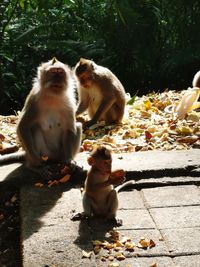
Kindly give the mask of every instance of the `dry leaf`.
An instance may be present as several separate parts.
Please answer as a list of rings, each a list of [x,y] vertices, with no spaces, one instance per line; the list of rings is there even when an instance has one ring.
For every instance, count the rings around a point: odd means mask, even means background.
[[[70,179],[70,175],[68,174],[66,174],[63,178],[59,179],[60,184],[61,183],[65,183]]]
[[[123,253],[117,253],[116,255],[116,259],[121,261],[126,259],[125,258],[125,257]]]
[[[109,233],[111,237],[112,240],[115,241],[119,240],[120,234],[120,232],[118,231],[111,230],[113,231],[109,231]]]
[[[47,161],[48,160],[48,156],[43,156],[41,157],[43,161]]]
[[[39,182],[34,184],[36,185],[34,186],[39,187],[43,187],[44,185],[44,184]]]
[[[48,181],[48,187],[50,187],[58,184],[60,182],[56,180],[50,181],[52,180]]]
[[[95,254],[98,254],[101,250],[101,246],[95,246],[94,249],[93,249]]]
[[[102,242],[98,240],[93,240],[92,243],[94,246],[102,246]]]
[[[15,203],[17,201],[17,197],[18,196],[14,195],[13,196],[10,200],[11,203]]]
[[[155,242],[151,239],[150,238],[149,247],[151,248],[156,246]]]
[[[134,250],[135,244],[136,243],[130,242],[126,242],[124,245],[127,250],[132,250],[130,251]]]
[[[95,129],[85,129],[82,135],[82,143],[81,147],[82,151],[89,151],[101,144],[107,145],[111,149],[113,153],[125,153],[141,151],[153,150],[182,150],[188,149],[198,144],[200,136],[200,123],[200,114],[199,110],[188,110],[184,119],[180,119],[174,118],[173,109],[168,107],[177,107],[184,95],[188,94],[188,90],[184,90],[182,91],[167,91],[160,93],[153,93],[139,97],[136,97],[131,105],[126,105],[125,110],[125,115],[122,123],[114,125],[106,126],[101,122],[94,126]],[[21,146],[16,136],[16,127],[19,114],[17,111],[17,116],[0,116],[0,153],[3,154],[10,152],[3,147],[6,145],[12,149],[21,149]],[[87,121],[88,117],[86,113],[82,115],[83,121]],[[191,109],[199,107],[199,103],[195,102]],[[62,175],[68,174],[68,170],[63,169]],[[47,160],[47,157],[43,157],[43,160]],[[199,89],[198,90],[194,89],[197,94]]]
[[[119,267],[120,266],[119,263],[115,262],[111,263],[107,266],[110,267]]]
[[[132,240],[130,239],[132,238],[125,236],[124,236],[120,239],[121,243],[125,243]]]
[[[164,237],[162,236],[160,236],[159,239],[159,241],[164,241]]]
[[[114,260],[114,256],[109,256],[108,259],[109,261],[113,261]]]
[[[146,248],[151,248],[156,246],[155,242],[151,239],[149,240],[150,239],[146,239],[142,237],[139,242],[138,245],[139,248],[148,249]]]
[[[3,141],[4,141],[6,137],[2,134],[0,132],[0,140]]]
[[[141,248],[148,248],[150,243],[149,242],[148,240],[142,239],[139,241],[138,247]]]
[[[87,252],[84,250],[82,250],[82,257],[85,258],[91,258],[92,252],[93,251]]]

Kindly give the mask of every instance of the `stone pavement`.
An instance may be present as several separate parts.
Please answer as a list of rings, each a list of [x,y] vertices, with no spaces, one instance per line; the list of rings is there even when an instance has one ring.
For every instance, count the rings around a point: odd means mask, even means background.
[[[113,163],[114,167],[127,169],[127,177],[136,181],[135,187],[119,193],[119,204],[118,217],[123,220],[123,225],[114,229],[119,231],[121,240],[127,236],[136,244],[134,251],[129,251],[122,247],[120,248],[126,259],[120,261],[115,258],[111,262],[112,256],[120,255],[112,249],[108,255],[108,250],[103,249],[97,254],[91,253],[91,258],[83,258],[83,250],[87,252],[93,251],[93,240],[103,241],[108,239],[108,233],[114,226],[99,219],[94,219],[88,222],[84,221],[71,221],[70,218],[74,213],[82,211],[80,186],[69,183],[48,188],[48,187],[37,188],[29,184],[24,184],[21,188],[20,196],[21,204],[21,232],[23,263],[23,267],[40,267],[97,266],[102,267],[106,266],[139,267],[162,266],[200,267],[200,172],[199,168],[200,150],[192,150],[188,151],[154,152],[139,152],[131,154],[117,155]],[[0,167],[0,177],[1,181],[14,181],[21,177],[18,165],[10,165],[10,168]],[[139,240],[143,237],[155,241],[155,247],[146,249],[137,247]],[[79,155],[77,161],[87,169],[86,156]],[[7,171],[6,176],[2,173],[2,168]]]

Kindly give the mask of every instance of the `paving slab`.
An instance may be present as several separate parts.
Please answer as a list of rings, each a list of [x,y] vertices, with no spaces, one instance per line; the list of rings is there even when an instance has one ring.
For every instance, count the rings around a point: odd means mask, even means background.
[[[182,256],[173,258],[173,261],[177,267],[199,267],[200,265],[200,255],[190,255],[186,256]]]
[[[149,267],[153,266],[164,267],[179,267],[175,265],[170,257],[151,257],[143,258],[145,257],[139,258],[141,257],[136,257],[134,258],[128,259],[128,258],[123,261],[113,261],[113,263],[118,263],[120,267]],[[109,261],[103,262],[99,260],[97,263],[96,267],[108,267],[110,262]],[[157,264],[158,265],[153,265],[153,264]],[[180,267],[182,267],[181,265]]]
[[[172,228],[196,227],[200,227],[200,206],[186,206],[184,207],[177,207],[157,208],[153,208],[149,209],[149,211],[152,216],[153,217],[157,227],[160,229],[164,229],[169,228],[174,229]]]
[[[185,185],[183,186],[169,186],[157,188],[151,188],[143,189],[142,192],[143,192],[146,204],[149,208],[162,207],[179,206],[200,205],[200,191],[198,187],[194,185]]]
[[[80,229],[79,222],[72,222],[70,219],[72,210],[81,210],[81,197],[79,189],[73,189],[65,188],[65,192],[60,187],[50,188],[34,188],[25,187],[21,192],[21,206],[22,228],[23,256],[23,267],[38,266],[68,266],[69,262],[74,263],[74,266],[81,266],[82,249],[91,250],[91,244],[86,241],[90,234],[87,227],[81,229],[81,236],[79,235]],[[77,249],[76,241],[83,248],[81,249]],[[86,260],[85,266],[89,266],[87,262]]]
[[[131,237],[133,241],[137,244],[141,237],[150,238],[157,244],[151,249],[144,250],[136,247],[132,253],[125,251],[126,260],[118,262],[120,267],[130,266],[149,267],[151,263],[156,263],[160,266],[180,266],[182,260],[180,256],[192,256],[191,260],[192,264],[198,264],[200,252],[200,197],[199,192],[200,188],[195,185],[183,185],[181,186],[167,186],[156,188],[147,188],[140,190],[123,191],[119,193],[119,204],[118,217],[123,220],[123,226],[116,228],[122,234]],[[89,252],[93,250],[92,241],[96,239],[105,240],[108,232],[113,229],[113,225],[104,222],[99,220],[87,222],[83,221],[78,221],[74,222],[70,220],[71,215],[82,210],[81,194],[79,189],[69,184],[59,186],[38,188],[29,185],[22,187],[20,196],[21,204],[23,263],[23,267],[35,267],[54,266],[58,267],[79,266],[86,266],[90,267],[97,266],[101,267],[108,266],[109,262],[107,259],[104,263],[96,254],[92,253],[91,259],[82,259],[82,250]],[[114,155],[113,168],[123,168],[130,171],[134,168],[141,173],[140,179],[136,179],[136,183],[146,183],[151,180],[152,184],[156,181],[154,185],[159,181],[152,176],[150,179],[141,179],[143,171],[153,171],[158,170],[159,174],[163,174],[158,178],[164,184],[172,179],[177,183],[186,181],[190,182],[194,182],[193,178],[188,176],[170,177],[165,176],[165,171],[175,168],[179,170],[182,168],[193,167],[199,163],[200,150],[192,150],[176,153],[175,158],[171,153],[167,153],[165,159],[162,153],[157,153],[157,158],[151,153],[145,152],[133,153],[131,159],[127,153],[121,157]],[[88,168],[86,161],[87,154],[80,153],[84,164],[84,168]]]
[[[131,171],[159,170],[170,169],[176,169],[185,168],[188,166],[199,166],[200,149],[189,149],[191,150],[169,151],[148,151],[128,153],[113,154],[113,168],[122,168],[125,166],[126,171],[130,172]],[[85,167],[87,170],[89,167],[86,159],[89,153],[79,153],[75,160]]]
[[[155,225],[149,213],[146,209],[138,209],[136,210],[129,210],[123,211],[125,210],[119,210],[118,213],[117,212],[119,218],[123,220],[123,227],[122,225],[121,229],[151,229],[155,228]]]
[[[26,186],[21,190],[20,197],[21,201],[20,205],[21,209],[23,239],[26,239],[42,227],[45,229],[51,226],[65,224],[67,228],[66,231],[73,233],[78,231],[78,227],[77,224],[68,224],[69,221],[72,214],[71,211],[74,210],[81,210],[82,208],[81,195],[80,190],[71,188],[67,186],[62,187],[58,186],[51,188],[46,187],[42,188],[38,188],[30,186]],[[67,220],[67,222],[64,221]]]
[[[0,182],[3,182],[10,174],[13,175],[11,174],[15,175],[18,175],[18,172],[15,170],[19,170],[17,169],[23,164],[19,163],[13,163],[11,164],[0,166]]]
[[[168,247],[171,254],[176,256],[185,255],[197,254],[200,255],[200,228],[178,228],[174,229],[161,229],[161,232]]]
[[[92,253],[91,259],[82,259],[82,250],[89,252],[93,250],[92,241],[97,239],[101,241],[105,239],[108,232],[113,229],[113,226],[98,220],[91,222],[74,222],[69,219],[73,213],[82,211],[81,196],[80,190],[67,185],[65,186],[58,186],[51,188],[34,188],[30,186],[24,187],[21,191],[22,242],[23,252],[23,267],[64,266],[92,266],[108,267],[109,261],[102,262],[100,255],[96,255]],[[140,191],[135,190],[119,193],[120,205],[118,215],[123,221],[123,226],[117,228],[120,232],[120,236],[129,236],[136,245],[142,237],[153,240],[157,246],[146,250],[136,247],[133,252],[123,251],[126,258],[124,261],[119,262],[122,267],[127,265],[145,267],[157,262],[158,266],[177,266],[176,264],[181,264],[181,256],[191,255],[196,256],[200,255],[200,241],[199,206],[190,206],[150,208],[146,207],[146,203],[142,203],[142,198],[143,190],[148,195],[146,188]],[[197,188],[194,186],[180,186],[177,190],[191,191],[192,194]],[[150,194],[158,193],[157,188],[153,188]],[[168,194],[173,191],[171,187],[166,187]],[[193,263],[198,262],[199,257],[192,258]],[[176,198],[169,205],[176,204]],[[155,198],[153,204],[157,207]],[[176,262],[172,257],[177,257]],[[159,191],[160,195],[163,191]]]
[[[137,152],[127,153],[113,154],[113,169],[118,168],[116,169],[122,168],[127,171],[127,175],[133,179],[137,179],[153,177],[160,177],[167,176],[167,174],[175,176],[174,174],[179,175],[180,173],[186,175],[186,173],[192,174],[192,176],[199,175],[200,171],[198,168],[199,164],[200,153],[200,149],[189,149],[191,150],[171,151],[153,151]],[[24,168],[19,168],[23,164],[17,163],[0,166],[0,182],[16,177],[18,179],[24,175]],[[76,159],[75,159],[79,166],[82,166],[84,170],[88,170],[89,166],[87,162],[88,152],[82,152],[77,155]],[[156,176],[152,176],[152,174]]]
[[[144,209],[145,207],[142,196],[141,191],[137,190],[132,190],[134,191],[128,191],[122,192],[124,191],[119,192],[118,196],[119,202],[119,209],[123,210],[130,209]]]
[[[72,222],[70,219],[73,210],[80,212],[82,210],[80,190],[68,187],[40,188],[34,188],[27,186],[21,190],[21,207],[22,227],[23,267],[61,266],[70,266],[73,262],[73,266],[104,266],[102,262],[94,254],[90,260],[86,259],[82,259],[82,250],[88,251],[92,251],[92,240],[99,239],[104,240],[107,232],[114,228],[110,226],[107,227],[97,220],[97,224],[89,225],[85,222]],[[126,261],[139,266],[145,266],[146,262],[151,263],[154,259],[146,258],[151,256],[158,257],[157,262],[164,265],[171,264],[171,259],[166,257],[170,254],[164,241],[158,241],[161,233],[156,229],[151,217],[146,209],[131,208],[128,210],[119,209],[119,216],[123,219],[124,223],[122,227],[118,228],[123,234],[131,236],[134,242],[137,243],[141,237],[152,238],[157,245],[149,250],[143,250],[136,248],[133,254],[125,252],[127,258],[125,262],[120,262],[120,266],[126,266]],[[129,195],[131,199],[125,199],[125,202],[133,200],[139,196],[132,190]],[[135,258],[139,255],[145,259],[139,258]],[[131,197],[131,192],[134,193]]]

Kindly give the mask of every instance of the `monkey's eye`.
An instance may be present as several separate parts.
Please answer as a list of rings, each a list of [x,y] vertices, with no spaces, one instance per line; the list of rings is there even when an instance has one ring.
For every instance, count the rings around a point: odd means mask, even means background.
[[[111,160],[105,160],[104,162],[105,166],[110,166],[111,164]]]
[[[93,79],[92,75],[88,76],[83,76],[79,78],[80,82],[83,83],[87,82],[88,81],[92,81]]]
[[[92,75],[91,75],[87,77],[88,82],[89,81],[93,80],[93,79]]]

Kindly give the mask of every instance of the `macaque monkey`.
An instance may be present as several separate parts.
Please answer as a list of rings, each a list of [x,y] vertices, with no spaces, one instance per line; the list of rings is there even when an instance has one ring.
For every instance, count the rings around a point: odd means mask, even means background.
[[[116,213],[118,208],[118,204],[117,189],[115,190],[113,185],[118,185],[122,183],[125,179],[125,173],[122,169],[114,171],[111,170],[112,166],[112,158],[111,153],[109,149],[103,146],[93,149],[88,159],[88,164],[92,167],[88,172],[87,177],[85,181],[85,190],[83,194],[83,205],[84,213],[85,217],[89,217],[93,215],[102,217],[106,219],[114,222],[118,225],[122,225],[122,221],[116,219]]]
[[[79,96],[79,102],[78,107],[76,112],[76,116],[78,116],[82,113],[87,110],[90,118],[90,120],[85,123],[86,128],[100,121],[104,120],[106,124],[110,124],[114,123],[121,122],[124,114],[125,104],[125,91],[121,83],[118,79],[110,70],[106,68],[96,64],[93,61],[81,58],[75,67],[75,75],[77,79],[78,92]]]
[[[75,99],[73,93],[71,70],[68,66],[54,58],[51,60],[38,66],[38,72],[32,88],[25,102],[25,104],[20,116],[17,128],[17,134],[25,152],[26,163],[28,168],[41,172],[48,163],[63,163],[70,164],[79,150],[82,130],[81,124],[75,122]],[[10,156],[12,159],[12,154]]]

